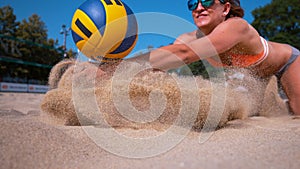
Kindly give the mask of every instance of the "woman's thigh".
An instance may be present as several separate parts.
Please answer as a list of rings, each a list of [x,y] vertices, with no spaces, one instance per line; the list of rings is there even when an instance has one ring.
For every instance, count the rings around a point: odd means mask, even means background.
[[[281,81],[283,88],[286,93],[287,97],[288,97],[291,110],[297,115],[300,115],[300,56],[298,56],[298,57],[290,66],[283,75],[281,79]]]

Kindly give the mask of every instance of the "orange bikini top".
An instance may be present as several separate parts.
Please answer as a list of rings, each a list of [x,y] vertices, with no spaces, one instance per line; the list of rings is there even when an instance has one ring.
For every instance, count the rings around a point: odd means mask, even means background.
[[[263,45],[264,49],[262,52],[256,55],[246,55],[230,53],[229,54],[231,58],[230,59],[230,63],[222,63],[220,59],[219,58],[217,59],[213,57],[211,57],[206,59],[210,64],[216,67],[236,67],[243,68],[257,65],[263,61],[265,60],[268,55],[269,51],[269,49],[267,41],[263,38],[261,36],[261,41]]]

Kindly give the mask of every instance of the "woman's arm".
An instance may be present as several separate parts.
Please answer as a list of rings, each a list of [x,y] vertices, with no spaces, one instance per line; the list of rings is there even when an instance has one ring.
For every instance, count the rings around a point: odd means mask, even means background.
[[[149,60],[152,67],[156,69],[160,69],[165,71],[170,69],[179,67],[208,57],[215,56],[226,51],[230,49],[242,41],[246,38],[249,30],[249,26],[247,22],[240,18],[232,18],[225,21],[220,24],[208,35],[190,42],[181,44],[175,44],[167,46],[162,47],[158,49],[151,51]]]
[[[172,56],[172,51],[175,53],[186,53],[182,51],[179,49],[186,46],[182,44],[187,44],[197,39],[196,36],[196,31],[191,32],[185,33],[181,35],[174,41],[173,45],[169,45],[164,47],[162,47],[153,51],[151,51],[152,59],[154,58],[159,59],[156,61],[152,60],[151,63],[156,63],[156,66],[152,67],[156,70],[163,70],[165,71],[171,68],[164,68],[163,69],[164,65],[157,65],[160,63],[164,64],[166,63],[170,64],[173,62],[179,62],[179,67],[185,63],[181,63],[184,58],[182,58],[178,60],[176,56]],[[150,57],[150,52],[148,52],[138,56],[127,59],[125,60],[127,61],[131,61],[141,63],[148,62]],[[157,55],[157,57],[153,57],[156,53]],[[186,51],[190,51],[192,50],[188,50]],[[190,55],[192,54],[188,54],[186,55]],[[178,67],[176,66],[174,65],[174,67]],[[172,60],[175,59],[175,61]],[[186,49],[181,49],[184,50]],[[168,60],[163,60],[166,59]]]
[[[185,44],[175,44],[171,45],[165,46],[155,50],[151,51],[149,58],[149,61],[151,65],[154,69],[159,69],[165,71],[166,71],[173,68],[177,68],[182,66],[193,62],[199,60],[196,53],[195,53]]]

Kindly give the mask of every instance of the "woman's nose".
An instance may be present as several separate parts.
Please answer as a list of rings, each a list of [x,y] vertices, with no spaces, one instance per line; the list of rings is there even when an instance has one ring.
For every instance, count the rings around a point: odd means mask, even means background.
[[[203,10],[206,9],[202,6],[201,2],[198,2],[198,4],[195,10]]]

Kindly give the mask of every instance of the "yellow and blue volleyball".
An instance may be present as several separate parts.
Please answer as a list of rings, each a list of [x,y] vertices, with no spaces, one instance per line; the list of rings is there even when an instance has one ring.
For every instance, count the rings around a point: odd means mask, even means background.
[[[76,10],[73,16],[71,28],[72,32],[72,36],[75,43],[78,49],[86,56],[91,59],[98,60],[121,59],[125,57],[131,52],[135,45],[137,40],[137,32],[138,28],[136,19],[131,9],[124,3],[119,0],[87,0]]]

